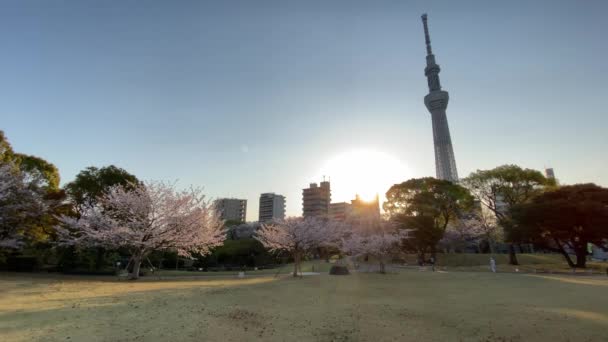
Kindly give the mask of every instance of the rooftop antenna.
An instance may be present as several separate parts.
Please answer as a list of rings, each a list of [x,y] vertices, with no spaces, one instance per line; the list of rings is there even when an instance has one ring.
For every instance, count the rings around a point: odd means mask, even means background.
[[[421,16],[423,23],[425,36],[425,40],[426,44],[427,55],[432,55],[432,51],[430,38],[427,21],[427,14],[425,13]]]

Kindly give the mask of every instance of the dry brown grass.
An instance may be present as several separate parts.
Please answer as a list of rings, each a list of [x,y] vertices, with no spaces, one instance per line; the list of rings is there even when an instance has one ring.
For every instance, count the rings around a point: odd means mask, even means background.
[[[397,274],[356,274],[348,276],[313,276],[300,279],[266,277],[246,279],[189,280],[128,282],[90,278],[0,275],[0,341],[375,341],[604,341],[608,325],[608,277],[596,277],[453,272],[441,273],[407,271]]]

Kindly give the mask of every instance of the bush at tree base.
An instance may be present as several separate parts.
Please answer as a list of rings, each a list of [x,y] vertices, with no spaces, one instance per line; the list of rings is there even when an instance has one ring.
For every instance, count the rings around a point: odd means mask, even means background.
[[[267,251],[260,242],[252,238],[247,239],[233,240],[225,240],[224,245],[214,249],[212,253],[194,262],[194,267],[207,268],[212,268],[225,265],[232,266],[260,267],[267,265],[273,265],[280,264],[281,260],[274,254]]]
[[[329,274],[332,275],[349,275],[350,273],[347,267],[342,265],[333,265],[330,269]]]

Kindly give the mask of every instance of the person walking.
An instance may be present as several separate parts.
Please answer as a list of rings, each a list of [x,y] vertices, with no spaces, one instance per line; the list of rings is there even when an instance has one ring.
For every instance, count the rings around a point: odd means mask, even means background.
[[[491,256],[490,263],[490,267],[492,272],[495,273],[496,273],[496,262],[494,258],[492,257]]]

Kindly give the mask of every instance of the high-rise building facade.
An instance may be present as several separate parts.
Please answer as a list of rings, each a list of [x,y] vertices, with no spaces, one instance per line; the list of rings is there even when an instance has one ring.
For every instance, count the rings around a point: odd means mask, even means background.
[[[259,221],[264,222],[269,221],[273,219],[285,219],[285,197],[274,193],[264,193],[260,195],[259,206]]]
[[[440,68],[435,61],[435,57],[432,52],[429,32],[427,22],[427,15],[423,13],[422,18],[427,52],[425,74],[427,78],[429,93],[425,96],[424,101],[427,108],[431,114],[432,120],[434,144],[436,175],[438,179],[448,180],[454,182],[458,181],[458,177],[456,165],[447,118],[446,111],[449,99],[449,95],[447,91],[442,90],[439,77]]]
[[[216,209],[219,213],[222,220],[230,220],[237,221],[246,222],[247,200],[245,199],[226,198],[222,198],[216,200],[214,204]]]
[[[338,221],[350,221],[354,222],[364,220],[379,220],[380,218],[379,196],[377,194],[374,200],[368,201],[362,200],[358,194],[355,199],[351,200],[351,203],[344,202],[330,203],[328,218]]]
[[[329,209],[329,218],[333,220],[340,221],[344,221],[351,216],[352,212],[352,204],[345,202],[338,202],[336,203],[331,203]]]
[[[303,217],[327,217],[329,213],[329,208],[331,201],[331,195],[330,182],[324,181],[319,184],[315,183],[310,184],[309,188],[303,189]]]
[[[351,200],[352,212],[354,216],[359,218],[380,219],[380,214],[379,197],[377,194],[373,200],[369,201],[362,200],[358,194],[356,197],[354,200]]]

